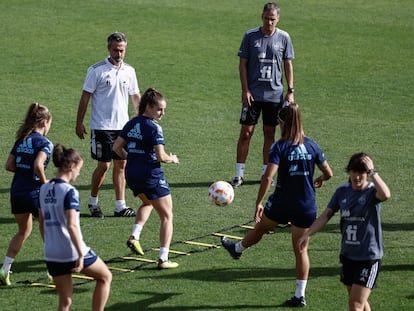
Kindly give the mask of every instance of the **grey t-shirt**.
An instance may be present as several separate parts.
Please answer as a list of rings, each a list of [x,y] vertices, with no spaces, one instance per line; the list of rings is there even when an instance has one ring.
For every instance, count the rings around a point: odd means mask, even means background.
[[[381,203],[376,197],[376,189],[371,181],[366,188],[361,190],[354,190],[350,183],[339,186],[327,206],[335,212],[340,211],[342,240],[341,245],[341,255],[349,259],[361,261],[364,260],[372,260],[381,259],[383,256],[382,233],[380,212],[381,210]]]
[[[241,58],[245,58],[249,61],[247,70],[248,76],[248,85],[250,90],[256,102],[282,102],[283,98],[283,61],[295,58],[292,42],[288,33],[277,28],[273,35],[269,36],[265,36],[259,27],[246,31],[237,55]]]

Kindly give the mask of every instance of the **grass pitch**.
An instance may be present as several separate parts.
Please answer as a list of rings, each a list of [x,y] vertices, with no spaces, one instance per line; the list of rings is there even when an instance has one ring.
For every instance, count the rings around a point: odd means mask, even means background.
[[[0,159],[4,163],[14,141],[14,134],[30,102],[35,100],[48,106],[54,115],[49,137],[54,143],[62,142],[81,151],[85,159],[84,169],[76,183],[83,201],[82,228],[86,242],[111,266],[114,276],[107,310],[262,310],[285,309],[280,306],[294,291],[294,263],[289,228],[278,228],[236,262],[220,247],[217,232],[242,237],[249,229],[240,225],[251,225],[261,166],[261,127],[257,126],[246,168],[246,185],[236,190],[234,203],[226,208],[214,207],[207,202],[208,187],[214,180],[229,180],[234,173],[236,144],[239,130],[240,89],[237,52],[244,32],[261,24],[260,15],[264,2],[255,0],[227,1],[175,0],[77,1],[14,1],[0,2],[0,16],[4,36],[0,44],[3,52],[2,72],[0,76],[2,109],[0,116]],[[412,79],[414,72],[412,32],[414,9],[409,0],[367,2],[355,1],[293,1],[280,1],[281,11],[280,28],[288,31],[292,37],[296,56],[294,61],[296,100],[301,106],[306,134],[316,140],[325,152],[336,175],[318,193],[318,203],[322,212],[337,185],[346,181],[345,166],[352,152],[365,151],[371,154],[381,175],[391,187],[392,199],[384,204],[383,219],[385,254],[379,285],[369,299],[373,310],[411,310],[414,302],[414,219],[412,211],[413,193],[412,179],[414,146]],[[181,264],[178,270],[157,271],[153,262],[158,256],[158,218],[154,214],[144,229],[142,242],[148,262],[120,258],[131,256],[124,244],[131,230],[132,220],[109,217],[113,213],[114,197],[109,175],[99,197],[107,217],[102,221],[90,218],[86,207],[91,174],[96,164],[89,158],[89,142],[79,140],[75,134],[76,112],[86,69],[107,55],[105,39],[112,31],[124,31],[129,39],[126,60],[136,68],[141,90],[154,85],[167,97],[168,106],[162,124],[166,138],[166,151],[179,154],[180,166],[163,166],[173,191],[175,226],[171,256]],[[57,298],[54,288],[30,286],[31,282],[46,283],[40,236],[36,227],[13,265],[12,286],[0,288],[0,310],[56,310]],[[307,291],[308,310],[347,310],[346,291],[340,283],[338,265],[339,240],[338,219],[334,218],[324,231],[312,238],[310,247],[311,273]],[[17,229],[10,211],[8,193],[12,175],[2,170],[0,176],[0,258],[4,257],[10,239]],[[75,278],[73,310],[89,310],[93,286],[91,280]],[[127,190],[127,203],[135,208],[139,204]],[[52,177],[55,169],[50,165],[47,174]]]

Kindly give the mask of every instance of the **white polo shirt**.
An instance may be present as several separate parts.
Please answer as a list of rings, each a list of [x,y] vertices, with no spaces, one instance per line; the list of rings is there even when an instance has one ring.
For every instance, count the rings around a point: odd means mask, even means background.
[[[139,89],[135,69],[126,63],[122,63],[120,67],[116,67],[111,64],[107,57],[106,59],[89,67],[83,87],[83,90],[92,94],[91,98],[92,106],[90,124],[90,129],[101,130],[121,130],[129,119],[128,107],[129,99],[129,95],[134,95],[139,93]]]

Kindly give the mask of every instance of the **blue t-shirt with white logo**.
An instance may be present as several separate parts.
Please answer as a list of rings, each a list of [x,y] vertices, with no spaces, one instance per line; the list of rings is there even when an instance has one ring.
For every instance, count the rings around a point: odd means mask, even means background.
[[[278,165],[277,182],[273,196],[273,204],[291,209],[293,211],[311,213],[316,212],[316,205],[315,190],[313,180],[315,165],[323,163],[326,159],[324,154],[316,142],[309,138],[305,137],[304,143],[299,145],[292,145],[291,141],[278,141],[273,144],[270,150],[269,157],[269,162]]]
[[[24,140],[17,140],[14,145],[10,153],[15,156],[15,167],[16,167],[10,191],[13,194],[36,190],[40,188],[41,184],[39,177],[35,174],[34,167],[34,162],[39,152],[44,152],[47,156],[44,166],[45,170],[50,160],[50,156],[53,150],[53,144],[48,139],[38,132],[33,132]]]
[[[165,144],[162,128],[154,121],[147,117],[141,115],[129,120],[120,133],[119,136],[126,140],[126,149],[128,153],[127,162],[125,173],[128,184],[143,186],[151,184],[154,181],[158,182],[159,175],[163,173],[160,163],[157,159],[154,149],[155,145]]]

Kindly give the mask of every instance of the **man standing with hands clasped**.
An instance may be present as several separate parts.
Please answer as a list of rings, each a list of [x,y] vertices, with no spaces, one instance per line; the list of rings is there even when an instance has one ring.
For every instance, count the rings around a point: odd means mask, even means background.
[[[242,107],[240,119],[241,128],[237,146],[236,174],[230,182],[235,189],[244,183],[244,172],[251,138],[261,113],[262,112],[264,141],[263,146],[263,160],[262,177],[267,167],[269,150],[274,141],[276,127],[278,123],[277,118],[278,112],[282,107],[283,101],[294,102],[293,68],[292,61],[294,54],[292,42],[288,33],[276,27],[279,20],[280,8],[275,2],[265,4],[261,18],[264,25],[247,31],[244,36],[238,53],[239,59],[239,70],[242,92]],[[283,71],[287,86],[287,93],[283,99]]]
[[[123,61],[126,53],[127,40],[124,34],[116,31],[107,38],[109,57],[89,67],[84,83],[77,114],[76,133],[82,140],[87,132],[83,123],[90,97],[92,104],[90,125],[91,131],[91,157],[99,162],[92,176],[91,185],[91,191],[88,206],[92,217],[105,218],[98,203],[98,194],[113,159],[112,181],[115,189],[116,203],[114,217],[135,217],[135,211],[125,205],[125,168],[126,162],[111,150],[120,131],[129,119],[128,108],[129,96],[136,112],[139,109],[140,95],[135,69]]]

